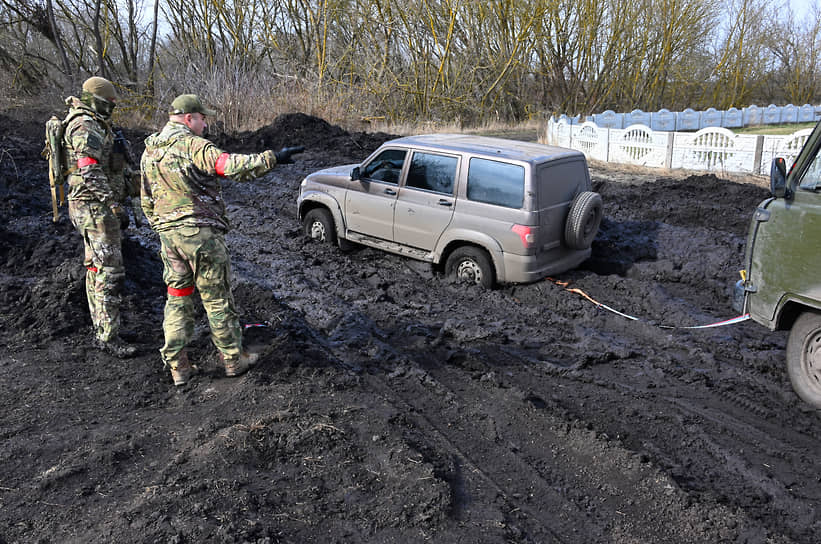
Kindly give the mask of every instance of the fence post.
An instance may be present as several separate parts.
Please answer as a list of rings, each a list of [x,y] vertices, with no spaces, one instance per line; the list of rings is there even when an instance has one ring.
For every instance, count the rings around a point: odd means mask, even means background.
[[[667,132],[666,134],[667,138],[666,153],[665,155],[664,166],[668,170],[672,168],[672,159],[674,144],[674,140],[675,132]]]
[[[754,156],[754,160],[753,173],[757,173],[761,172],[761,166],[763,150],[764,139],[764,135],[757,136]]]

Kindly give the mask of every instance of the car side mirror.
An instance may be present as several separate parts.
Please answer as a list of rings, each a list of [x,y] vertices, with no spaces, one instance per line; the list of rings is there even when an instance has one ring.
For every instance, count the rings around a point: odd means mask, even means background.
[[[781,157],[777,157],[772,162],[770,176],[770,193],[777,198],[781,198],[787,196],[787,189],[786,178],[787,176],[785,159]]]
[[[360,167],[359,166],[355,167],[354,167],[350,175],[351,179],[354,180],[359,180],[361,177],[360,171]]]

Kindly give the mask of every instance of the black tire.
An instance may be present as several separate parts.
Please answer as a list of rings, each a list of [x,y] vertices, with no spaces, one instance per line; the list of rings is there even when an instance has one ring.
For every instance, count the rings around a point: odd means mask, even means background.
[[[323,208],[313,208],[305,216],[303,222],[304,231],[305,235],[315,241],[333,244],[336,242],[336,233],[333,220],[327,209]]]
[[[821,313],[809,311],[800,315],[793,325],[788,338],[786,353],[788,374],[794,390],[800,398],[817,409],[821,409]]]
[[[495,272],[491,261],[485,250],[470,246],[462,246],[453,251],[447,259],[445,269],[447,276],[453,276],[459,281],[480,285],[488,289],[493,286],[495,278]]]
[[[582,250],[590,248],[596,236],[603,216],[602,199],[598,193],[586,191],[577,195],[571,204],[565,226],[564,236],[566,245],[572,249]]]

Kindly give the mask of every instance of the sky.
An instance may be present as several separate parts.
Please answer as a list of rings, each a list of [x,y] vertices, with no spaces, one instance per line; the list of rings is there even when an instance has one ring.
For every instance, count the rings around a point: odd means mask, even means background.
[[[816,3],[816,0],[786,0],[790,5],[795,13],[797,17],[805,17],[809,16],[810,12],[810,7]]]

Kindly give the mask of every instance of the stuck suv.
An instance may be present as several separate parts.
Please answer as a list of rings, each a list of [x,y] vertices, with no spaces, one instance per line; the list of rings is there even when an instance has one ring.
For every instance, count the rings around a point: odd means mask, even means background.
[[[770,178],[771,197],[762,202],[754,213],[749,232],[742,278],[735,286],[734,306],[737,311],[749,313],[753,320],[774,330],[790,330],[786,351],[787,369],[793,388],[800,397],[817,408],[821,408],[821,254],[817,245],[821,234],[821,123],[818,123],[788,173],[784,159],[779,157],[773,161]]]
[[[442,134],[406,137],[386,142],[359,165],[340,166],[312,173],[302,181],[298,201],[298,213],[308,237],[346,247],[352,242],[433,263],[461,280],[489,287],[495,283],[531,282],[575,267],[588,258],[603,214],[600,194],[593,192],[585,156],[578,151],[532,143],[470,135]]]

